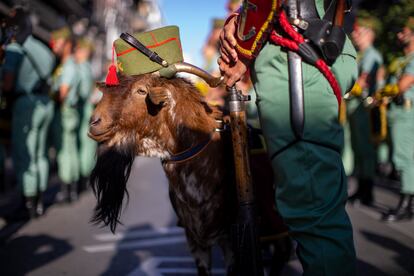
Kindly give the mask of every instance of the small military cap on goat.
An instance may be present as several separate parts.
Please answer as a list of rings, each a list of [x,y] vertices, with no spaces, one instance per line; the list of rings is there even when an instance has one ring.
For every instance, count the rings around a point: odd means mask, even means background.
[[[176,26],[167,26],[165,27],[146,32],[134,34],[133,36],[140,42],[146,46],[147,48],[156,53],[170,64],[178,63],[183,61],[183,57],[179,33],[179,28]],[[118,73],[119,72],[126,75],[139,75],[158,71],[164,67],[157,63],[152,61],[145,55],[122,39],[117,39],[114,43],[114,48],[116,53]]]

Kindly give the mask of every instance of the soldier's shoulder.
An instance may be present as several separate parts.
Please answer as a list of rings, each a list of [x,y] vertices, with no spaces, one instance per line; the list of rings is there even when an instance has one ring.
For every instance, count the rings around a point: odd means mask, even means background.
[[[23,45],[26,50],[26,51],[30,52],[31,56],[36,59],[42,59],[42,61],[47,62],[54,60],[54,56],[52,52],[43,42],[36,38],[32,36],[29,36]]]
[[[412,54],[408,56],[405,61],[407,64],[404,69],[404,73],[410,73],[408,74],[413,75],[414,73],[414,54]]]
[[[370,47],[367,52],[367,56],[371,59],[375,59],[374,60],[382,63],[383,59],[381,54],[378,49],[374,47]]]
[[[405,59],[407,63],[407,64],[412,65],[414,65],[414,53],[412,53],[412,54],[406,57]]]
[[[75,70],[79,67],[78,66],[73,57],[71,56],[64,62],[63,66],[63,70]]]
[[[6,52],[19,54],[23,54],[22,46],[19,44],[14,42],[9,44],[8,44],[5,49]]]

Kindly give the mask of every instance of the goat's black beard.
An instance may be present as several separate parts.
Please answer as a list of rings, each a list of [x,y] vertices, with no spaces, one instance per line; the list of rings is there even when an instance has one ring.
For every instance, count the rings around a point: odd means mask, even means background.
[[[97,203],[95,207],[93,216],[91,222],[98,224],[102,222],[105,226],[109,226],[111,231],[114,233],[116,229],[117,224],[121,222],[119,220],[122,209],[123,198],[125,194],[128,196],[127,186],[126,186],[131,170],[135,155],[134,147],[134,143],[130,142],[119,146],[113,146],[109,147],[105,145],[99,145],[97,152],[97,162],[92,172],[91,171],[90,181],[92,189],[97,199]]]

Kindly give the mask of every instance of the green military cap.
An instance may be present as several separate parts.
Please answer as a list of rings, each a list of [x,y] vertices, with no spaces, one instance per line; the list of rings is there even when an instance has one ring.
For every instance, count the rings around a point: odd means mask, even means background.
[[[410,17],[406,20],[405,27],[406,27],[410,29],[412,31],[414,31],[414,17]]]
[[[224,26],[225,20],[226,19],[218,18],[214,18],[213,21],[213,29],[223,28],[222,27]]]
[[[169,65],[183,61],[183,57],[179,33],[179,28],[176,26],[167,26],[161,28],[146,32],[134,34],[133,36],[150,50],[157,53],[161,58],[168,62]],[[164,67],[157,63],[152,61],[145,55],[122,39],[118,39],[113,43],[117,58],[117,69],[124,74],[129,75],[138,75],[158,71]]]
[[[94,50],[94,46],[92,41],[89,39],[83,38],[79,38],[81,39],[78,39],[76,43],[77,47],[81,48],[85,48],[90,50],[91,51],[92,51]]]
[[[370,15],[366,12],[362,11],[358,16],[356,20],[356,25],[362,27],[370,28],[371,29],[376,33],[380,32],[381,28],[381,25],[379,20],[375,17]]]
[[[62,38],[66,39],[71,37],[71,32],[69,28],[67,27],[62,27],[62,28],[52,31],[51,35],[51,39],[54,40],[61,38]]]

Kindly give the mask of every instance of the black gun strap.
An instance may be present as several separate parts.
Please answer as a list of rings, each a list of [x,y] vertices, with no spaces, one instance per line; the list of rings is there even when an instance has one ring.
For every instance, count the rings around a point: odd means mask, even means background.
[[[168,62],[162,58],[155,52],[152,51],[134,37],[131,35],[127,33],[122,33],[119,37],[135,48],[145,55],[152,61],[157,63],[164,67],[168,67]]]

